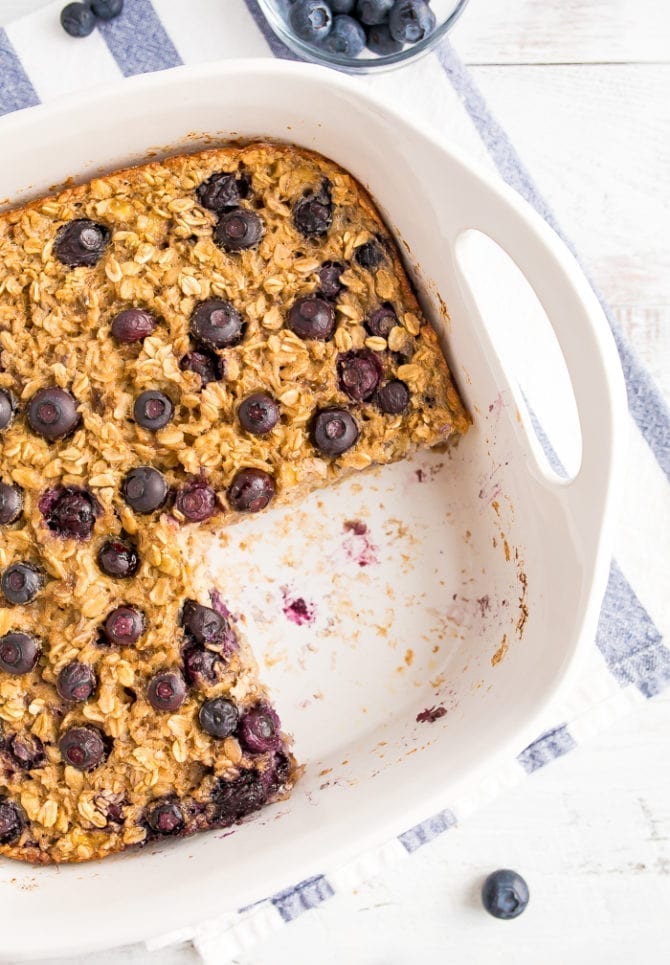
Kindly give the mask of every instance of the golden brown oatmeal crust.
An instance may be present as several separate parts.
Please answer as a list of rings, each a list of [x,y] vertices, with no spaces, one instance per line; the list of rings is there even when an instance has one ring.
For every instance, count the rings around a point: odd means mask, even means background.
[[[22,489],[23,509],[18,521],[0,527],[0,573],[18,560],[43,570],[47,582],[31,603],[0,606],[0,636],[20,630],[39,639],[42,653],[33,671],[18,676],[0,670],[0,854],[29,861],[78,861],[101,857],[148,839],[147,808],[157,799],[180,801],[184,834],[235,819],[238,804],[230,805],[231,785],[244,797],[241,814],[290,791],[296,768],[283,737],[271,751],[253,751],[237,730],[223,740],[208,736],[197,721],[202,699],[226,696],[243,712],[267,701],[250,649],[232,626],[223,668],[214,681],[192,685],[177,713],[157,713],[147,701],[147,683],[158,671],[183,669],[186,636],[179,623],[186,599],[212,604],[174,533],[185,524],[173,501],[154,514],[137,515],[122,498],[121,485],[129,469],[148,465],[160,470],[172,492],[191,477],[203,478],[215,492],[219,512],[208,525],[223,525],[236,519],[226,494],[239,469],[260,469],[274,477],[276,505],[368,466],[387,463],[465,432],[469,423],[433,331],[419,309],[393,241],[366,192],[336,164],[298,148],[259,143],[180,156],[111,174],[0,216],[0,388],[16,398],[16,416],[0,434],[0,481]],[[214,173],[233,172],[248,189],[239,206],[260,216],[264,234],[256,248],[226,253],[213,238],[219,215],[201,204],[196,190]],[[241,343],[214,350],[225,376],[202,387],[200,375],[179,365],[196,348],[189,324],[198,303],[214,298],[231,302],[244,321]],[[319,268],[327,261],[344,265],[341,293],[332,301],[336,327],[326,341],[301,338],[287,326],[287,313],[298,298],[320,291]],[[377,394],[360,401],[343,391],[337,367],[341,355],[368,349],[380,385],[399,379],[409,388],[409,406],[398,415],[382,411]],[[62,487],[84,487],[100,505],[91,540],[63,539],[45,524],[44,493]],[[70,436],[50,442],[30,428],[25,411],[35,392],[50,385],[64,388],[76,399],[82,423]],[[75,219],[89,219],[109,229],[111,239],[94,266],[67,267],[53,251],[58,229]],[[334,459],[316,450],[310,434],[316,410],[347,409],[360,430],[356,444]],[[106,761],[88,772],[64,765],[58,741],[70,727],[97,726],[112,746]],[[104,539],[121,535],[135,544],[141,563],[135,578],[119,580],[102,574],[96,559]],[[109,612],[124,603],[144,613],[145,630],[136,646],[120,647],[101,642],[101,624]],[[326,183],[332,205],[332,224],[323,236],[304,237],[294,223],[294,209],[306,191],[318,193]],[[239,426],[239,402],[262,389],[279,403],[280,420],[266,435],[254,435]],[[156,433],[140,427],[133,419],[133,401],[145,390],[160,390],[174,402],[174,417]],[[93,667],[99,684],[86,702],[66,702],[55,688],[59,673],[74,660]],[[156,317],[155,331],[137,343],[122,344],[110,335],[112,319],[127,308],[142,308]],[[16,735],[44,749],[37,766],[19,766],[11,746]],[[385,336],[372,334],[365,320],[383,305],[391,305],[396,317]],[[3,805],[20,804],[24,830],[3,839]],[[380,251],[381,264],[365,268],[356,252],[370,242]]]

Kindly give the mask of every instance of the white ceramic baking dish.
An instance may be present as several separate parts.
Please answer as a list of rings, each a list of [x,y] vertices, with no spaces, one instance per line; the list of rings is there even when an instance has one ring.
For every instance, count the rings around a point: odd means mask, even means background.
[[[625,406],[620,370],[608,328],[586,280],[561,242],[517,196],[472,167],[445,143],[421,131],[335,72],[282,62],[258,61],[177,70],[139,78],[0,120],[0,196],[11,202],[38,195],[71,176],[79,180],[147,157],[235,137],[271,136],[314,148],[344,165],[368,187],[404,246],[421,296],[444,342],[475,427],[451,454],[423,454],[408,462],[364,475],[292,508],[243,523],[210,552],[210,563],[233,609],[242,613],[298,756],[308,767],[292,798],[231,833],[212,833],[83,866],[35,868],[0,860],[1,954],[6,961],[71,954],[151,937],[250,903],[312,874],[319,873],[392,836],[442,808],[501,755],[517,752],[536,735],[537,722],[591,641],[608,568],[612,481],[618,456],[617,425]],[[551,320],[568,365],[580,419],[584,454],[575,480],[561,481],[543,467],[526,414],[499,359],[459,262],[461,234],[478,228],[508,252],[529,279]],[[434,723],[416,722],[418,713],[436,705],[448,712]],[[299,624],[298,596],[315,606],[313,622]]]

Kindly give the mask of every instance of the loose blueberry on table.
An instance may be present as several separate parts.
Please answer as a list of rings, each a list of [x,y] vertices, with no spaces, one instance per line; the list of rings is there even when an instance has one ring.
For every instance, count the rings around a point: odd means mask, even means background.
[[[529,891],[527,883],[518,873],[508,869],[500,869],[488,875],[482,887],[482,901],[485,908],[491,915],[497,918],[507,920],[515,918],[524,912],[529,902]]]
[[[123,12],[124,0],[88,0],[88,2],[75,2],[67,4],[61,12],[60,21],[63,28],[71,37],[82,38],[90,35],[96,26],[97,20],[110,21],[116,18]]]

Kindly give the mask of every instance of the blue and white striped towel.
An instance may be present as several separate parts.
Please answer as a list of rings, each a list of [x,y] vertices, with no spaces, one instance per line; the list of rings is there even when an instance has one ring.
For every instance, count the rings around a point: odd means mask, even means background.
[[[575,747],[633,705],[658,694],[670,684],[670,649],[663,643],[670,629],[666,569],[650,561],[668,556],[670,529],[670,415],[657,389],[617,329],[606,304],[602,304],[615,335],[628,387],[630,477],[626,480],[609,583],[591,658],[579,683],[560,708],[560,714],[530,746],[449,808],[346,867],[323,869],[324,873],[240,912],[150,942],[152,949],[190,939],[206,961],[223,963],[269,932],[416,850],[455,824],[483,801]],[[140,73],[235,56],[293,56],[270,32],[254,0],[128,0],[124,17],[102,26],[84,42],[73,42],[58,25],[59,1],[0,30],[0,115],[27,107],[78,89]],[[447,42],[434,53],[402,71],[376,77],[361,77],[358,82],[393,100],[395,107],[448,134],[451,140],[480,162],[496,170],[563,236],[557,220],[536,188],[526,168]]]

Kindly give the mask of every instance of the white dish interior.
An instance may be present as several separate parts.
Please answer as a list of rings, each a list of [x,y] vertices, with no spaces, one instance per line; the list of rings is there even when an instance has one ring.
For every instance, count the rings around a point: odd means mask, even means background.
[[[624,407],[621,378],[608,330],[589,288],[560,242],[515,196],[473,171],[455,154],[334,73],[285,62],[231,63],[152,76],[1,120],[0,194],[11,202],[34,197],[73,174],[78,180],[146,158],[151,149],[167,154],[236,137],[271,136],[313,148],[341,163],[368,187],[403,244],[423,301],[438,329],[475,425],[451,454],[423,453],[408,462],[362,475],[291,508],[242,523],[209,547],[211,570],[233,612],[244,612],[246,628],[297,755],[308,767],[292,798],[232,832],[215,832],[86,865],[44,869],[0,861],[4,959],[64,955],[147,938],[253,902],[307,876],[321,872],[437,811],[503,753],[521,750],[594,627],[609,560],[606,531],[616,453],[615,424]],[[576,480],[565,483],[543,470],[525,414],[496,354],[458,263],[459,238],[470,227],[488,233],[517,260],[540,296],[562,345],[580,413],[584,457]],[[298,625],[284,613],[297,597],[315,605],[314,621]],[[446,715],[432,723],[416,721],[430,707],[444,707]]]

